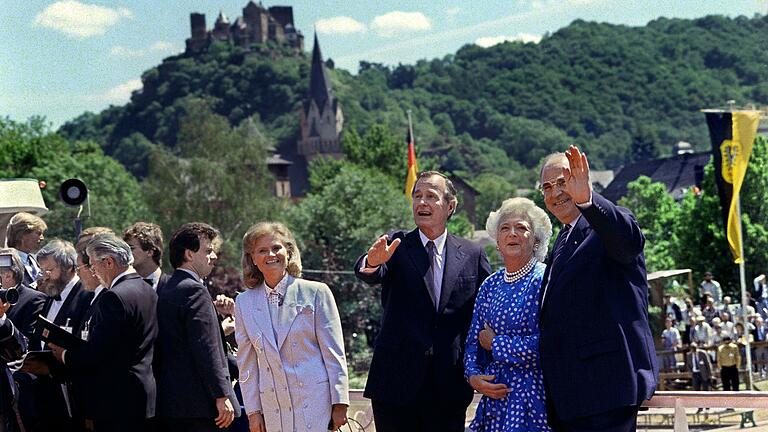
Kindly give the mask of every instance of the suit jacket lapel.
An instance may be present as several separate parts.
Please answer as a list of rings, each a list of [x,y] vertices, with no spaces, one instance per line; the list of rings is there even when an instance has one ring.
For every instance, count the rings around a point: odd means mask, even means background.
[[[461,269],[459,264],[463,261],[465,254],[460,244],[453,235],[448,234],[446,238],[446,242],[444,250],[443,273],[442,286],[438,310],[441,314],[446,306],[454,289]]]
[[[423,288],[431,299],[433,305],[437,305],[439,300],[434,297],[434,293],[429,286],[426,276],[430,268],[429,258],[419,235],[418,229],[415,229],[407,234],[404,240],[407,252],[417,270],[417,275],[420,275],[423,282]]]
[[[275,340],[269,311],[265,293],[263,287],[254,288],[254,297],[253,295],[255,309],[255,313],[252,314],[254,321],[261,331],[263,340],[268,341],[273,347],[277,348],[277,344]]]
[[[277,346],[279,352],[285,340],[293,322],[298,313],[297,308],[298,281],[290,275],[286,275],[289,279],[283,304],[279,309],[278,318],[277,339]]]
[[[77,282],[72,288],[68,294],[57,314],[54,320],[54,323],[61,326],[66,324],[66,319],[70,318],[70,309],[74,300],[79,292],[81,287],[81,282]],[[46,308],[46,313],[51,309],[49,305],[47,310]]]
[[[551,258],[552,264],[558,265],[552,267],[548,273],[547,284],[548,282],[546,297],[551,296],[550,288],[556,285],[559,279],[570,273],[568,264],[574,256],[588,234],[588,232],[591,228],[583,215],[578,221],[575,227],[572,228],[570,234],[567,238],[567,242],[563,249],[561,256],[557,257],[557,262],[554,263],[555,257]],[[544,301],[548,300],[545,297]]]

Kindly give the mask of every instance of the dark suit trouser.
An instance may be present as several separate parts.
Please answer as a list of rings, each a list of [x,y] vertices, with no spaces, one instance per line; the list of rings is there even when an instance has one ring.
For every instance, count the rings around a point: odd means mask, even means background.
[[[425,370],[425,381],[415,400],[405,405],[386,403],[372,399],[372,405],[376,432],[403,432],[408,431],[431,432],[465,432],[465,426],[467,404],[452,402],[447,402],[440,397],[437,388],[434,369],[430,364]]]
[[[589,416],[566,421],[559,418],[553,403],[548,384],[545,381],[547,420],[553,432],[636,432],[638,406],[632,406],[622,407],[605,412]]]
[[[692,384],[694,391],[709,391],[710,387],[710,380],[704,378],[701,372],[692,372]]]
[[[723,388],[724,391],[739,391],[739,374],[737,366],[725,366],[721,368],[721,376]]]
[[[216,426],[214,419],[208,418],[164,418],[159,420],[159,429],[163,432],[218,432],[223,431]]]
[[[129,418],[114,420],[113,419],[107,420],[93,420],[94,432],[131,432],[144,431],[148,430],[148,423],[147,419]]]

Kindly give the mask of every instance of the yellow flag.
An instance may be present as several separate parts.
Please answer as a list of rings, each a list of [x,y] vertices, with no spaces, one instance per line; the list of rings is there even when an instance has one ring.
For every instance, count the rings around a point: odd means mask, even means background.
[[[720,149],[722,160],[722,176],[724,181],[731,184],[733,189],[728,215],[727,228],[727,236],[729,244],[735,259],[735,263],[743,263],[742,249],[742,239],[740,235],[740,223],[737,210],[737,202],[746,172],[751,154],[752,148],[760,118],[760,113],[755,111],[732,112],[732,140],[723,140]]]
[[[408,162],[407,176],[404,191],[404,193],[408,200],[412,203],[412,192],[416,182],[418,171],[418,166],[415,153],[415,145],[412,133],[409,130],[407,138],[408,144]]]

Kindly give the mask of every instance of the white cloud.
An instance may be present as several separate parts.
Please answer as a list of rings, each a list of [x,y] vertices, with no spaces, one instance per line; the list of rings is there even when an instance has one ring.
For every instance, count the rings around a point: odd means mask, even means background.
[[[158,41],[145,48],[134,49],[121,46],[115,46],[111,48],[110,53],[113,57],[132,58],[141,57],[148,54],[155,53],[165,53],[173,51],[175,48],[173,44],[165,41]]]
[[[448,9],[444,12],[450,17],[454,17],[459,14],[462,10],[462,8],[458,7],[453,7]]]
[[[112,8],[91,4],[87,4],[74,0],[64,0],[53,3],[47,7],[35,17],[34,24],[61,32],[68,36],[80,39],[103,34],[112,26],[122,19],[134,17],[131,11],[125,8]]]
[[[366,31],[366,25],[350,17],[344,16],[338,16],[336,17],[326,18],[320,19],[315,23],[315,27],[318,33],[325,34],[343,34],[360,33]]]
[[[519,33],[515,36],[503,35],[483,37],[476,39],[475,44],[485,48],[509,41],[513,42],[516,41],[526,43],[539,43],[542,37],[540,35],[536,35],[525,33]]]
[[[142,83],[140,79],[132,79],[108,90],[100,95],[87,98],[96,101],[112,104],[122,104],[128,102],[133,91],[140,90],[142,87]]]
[[[391,37],[404,32],[412,32],[429,30],[431,27],[431,21],[422,12],[410,12],[394,11],[386,14],[375,17],[370,26],[377,34],[383,37]]]

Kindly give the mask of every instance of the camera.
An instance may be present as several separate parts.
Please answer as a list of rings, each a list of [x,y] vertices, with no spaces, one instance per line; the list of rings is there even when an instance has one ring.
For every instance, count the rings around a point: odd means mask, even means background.
[[[19,293],[17,289],[12,287],[6,289],[0,288],[0,300],[12,304],[12,305],[17,303],[19,299]],[[0,255],[0,269],[10,269],[13,265],[13,261],[11,255]]]
[[[0,288],[0,299],[4,302],[9,303],[13,305],[17,303],[19,299],[19,293],[16,288],[12,288],[4,289]]]

